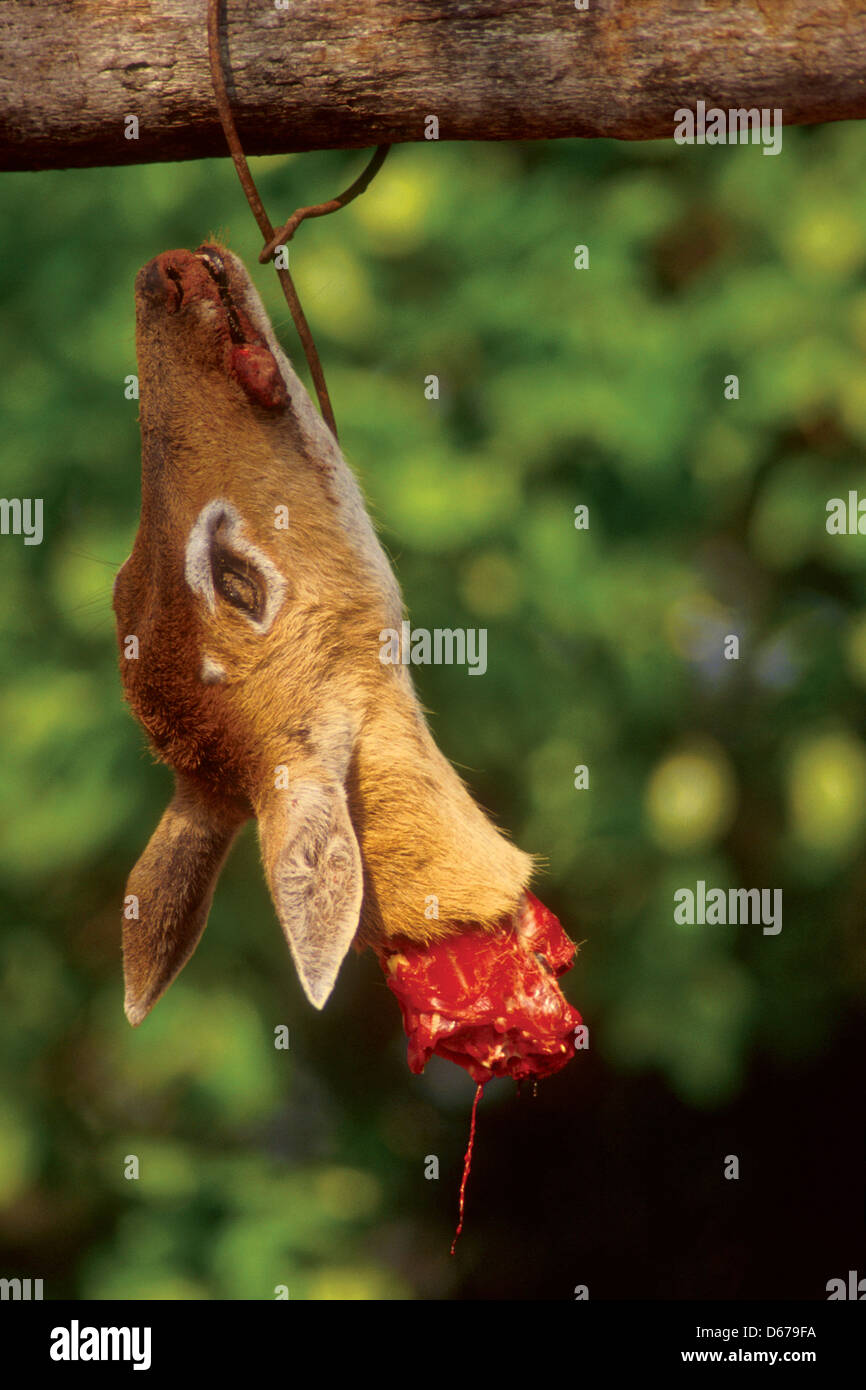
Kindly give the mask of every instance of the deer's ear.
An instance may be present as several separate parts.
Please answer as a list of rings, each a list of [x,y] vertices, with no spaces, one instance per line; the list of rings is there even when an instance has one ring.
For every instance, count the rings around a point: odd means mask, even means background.
[[[359,846],[349,816],[345,792],[341,784],[325,775],[321,779],[311,776],[288,777],[285,789],[268,790],[257,809],[262,854],[271,895],[306,995],[315,1007],[321,1009],[330,995],[341,964],[357,931],[363,892],[363,877]]]
[[[206,923],[219,871],[238,829],[248,815],[235,807],[213,802],[203,796],[193,784],[177,776],[175,795],[127,882],[123,929],[124,974],[126,990],[125,1011],[130,1024],[139,1025],[192,955]]]

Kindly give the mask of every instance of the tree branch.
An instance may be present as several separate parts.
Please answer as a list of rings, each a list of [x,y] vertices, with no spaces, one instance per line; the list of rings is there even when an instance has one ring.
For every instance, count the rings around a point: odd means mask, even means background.
[[[806,123],[866,116],[866,0],[592,0],[583,12],[570,0],[295,0],[284,10],[273,0],[226,0],[221,29],[233,110],[247,154],[371,145],[424,139],[425,116],[436,115],[442,139],[521,140],[585,135],[637,139],[671,136],[675,111],[704,99],[710,107],[782,107],[785,123]],[[141,163],[224,155],[225,143],[216,113],[208,65],[205,0],[126,0],[122,3],[57,4],[55,0],[7,0],[0,9],[0,169],[27,169]],[[139,139],[124,138],[124,120],[138,117]]]

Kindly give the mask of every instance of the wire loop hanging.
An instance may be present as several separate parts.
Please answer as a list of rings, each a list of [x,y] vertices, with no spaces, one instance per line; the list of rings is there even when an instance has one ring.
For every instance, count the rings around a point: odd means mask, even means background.
[[[218,114],[239,180],[265,242],[259,259],[262,264],[274,258],[279,247],[288,243],[302,221],[340,210],[365,190],[382,165],[390,147],[386,144],[378,146],[364,171],[342,194],[326,202],[297,209],[276,233],[265,209],[248,165],[235,123],[228,94],[219,41],[219,0],[208,0],[208,46],[211,74]],[[336,439],[337,428],[321,362],[313,336],[288,267],[275,267],[309,366],[323,418]]]

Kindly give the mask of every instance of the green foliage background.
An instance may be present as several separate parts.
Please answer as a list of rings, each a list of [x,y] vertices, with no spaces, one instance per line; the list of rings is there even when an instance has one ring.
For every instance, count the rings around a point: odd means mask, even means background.
[[[779,158],[752,148],[678,148],[671,144],[420,145],[395,149],[370,192],[339,216],[302,227],[291,260],[325,362],[345,452],[359,473],[417,626],[486,626],[490,669],[483,680],[452,667],[419,669],[416,680],[440,744],[517,842],[548,859],[537,889],[583,948],[565,987],[591,1026],[592,1050],[553,1082],[579,1122],[578,1068],[603,1065],[612,1076],[654,1075],[697,1116],[735,1101],[758,1058],[796,1069],[823,1055],[864,991],[866,540],[826,535],[826,500],[866,486],[866,190],[862,125],[787,130]],[[119,906],[126,877],[166,802],[171,774],[155,765],[120,698],[110,584],[136,532],[139,480],[136,405],[124,399],[124,377],[135,370],[132,284],[139,266],[158,252],[220,235],[253,266],[260,242],[228,160],[185,165],[2,176],[2,495],[45,498],[45,543],[1,537],[0,948],[0,1273],[45,1277],[47,1297],[268,1298],[283,1284],[295,1299],[449,1297],[460,1277],[446,1255],[472,1083],[445,1063],[409,1076],[398,1012],[370,958],[350,959],[322,1017],[303,1002],[265,890],[250,829],[226,868],[199,953],[144,1026],[133,1033],[122,1016]],[[672,892],[702,877],[709,885],[783,888],[784,929],[774,938],[753,927],[675,927]],[[360,166],[359,154],[319,154],[255,162],[272,218],[344,187]],[[293,358],[300,356],[272,271],[254,275]],[[423,1181],[426,1154],[442,1156],[442,1181]],[[504,1082],[484,1096],[491,1108],[513,1103]],[[740,661],[722,659],[727,633],[740,635]],[[574,506],[589,504],[590,530],[574,530]],[[575,765],[589,765],[590,790],[574,790]],[[424,378],[440,376],[441,400],[425,400]],[[723,398],[726,374],[739,375],[740,400]],[[277,1025],[290,1026],[291,1050],[274,1050]],[[139,1155],[141,1180],[123,1177],[129,1154]],[[579,243],[590,248],[589,270],[572,266]]]

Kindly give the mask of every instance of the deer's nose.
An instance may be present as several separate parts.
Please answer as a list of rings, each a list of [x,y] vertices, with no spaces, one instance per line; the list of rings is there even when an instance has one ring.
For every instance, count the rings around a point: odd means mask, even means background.
[[[145,266],[138,277],[137,288],[150,302],[174,314],[181,306],[184,298],[183,280],[181,268],[176,265],[170,254],[164,254],[155,258]]]
[[[153,308],[175,313],[183,306],[197,300],[216,300],[218,290],[221,298],[226,291],[220,280],[220,272],[225,280],[225,272],[221,260],[213,258],[217,248],[207,248],[212,254],[206,257],[184,249],[172,250],[162,253],[146,264],[139,273],[136,282],[136,292]]]

